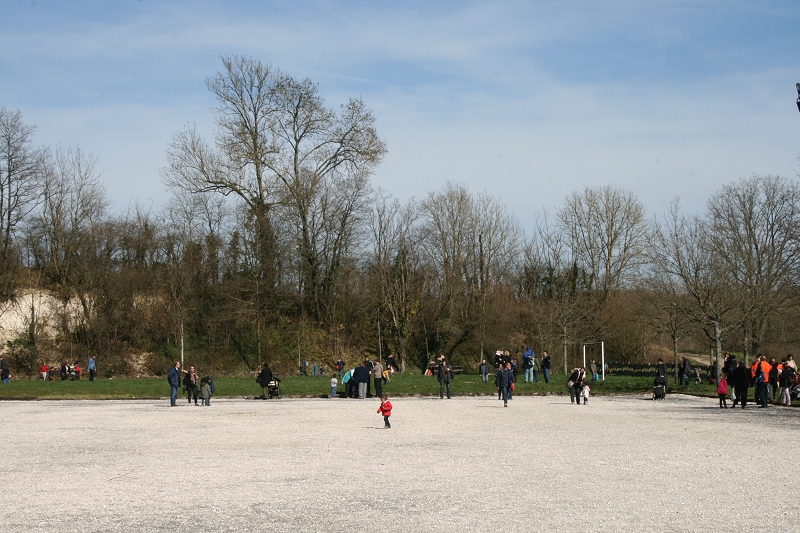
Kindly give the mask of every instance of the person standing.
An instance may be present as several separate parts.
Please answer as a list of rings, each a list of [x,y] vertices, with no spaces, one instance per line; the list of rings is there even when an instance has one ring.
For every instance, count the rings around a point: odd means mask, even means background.
[[[592,373],[592,381],[598,381],[599,379],[598,368],[595,360],[593,359],[592,358],[590,365],[590,369]]]
[[[371,390],[371,378],[374,365],[367,355],[365,358],[363,366],[367,369],[368,372],[366,384],[366,397],[372,397]]]
[[[544,351],[541,365],[545,382],[549,384],[550,382],[550,377],[551,361],[549,353],[546,351]]]
[[[169,384],[171,388],[170,401],[170,406],[173,407],[177,405],[176,401],[181,379],[180,362],[176,361],[174,366],[169,372],[167,378]]]
[[[780,393],[780,404],[787,406],[792,406],[791,393],[791,388],[793,387],[795,380],[795,369],[785,362],[779,377]]]
[[[535,355],[530,346],[526,346],[526,350],[523,354],[524,383],[533,383],[533,373],[534,361]]]
[[[769,389],[768,396],[771,396],[772,401],[775,402],[778,392],[778,378],[780,370],[779,365],[774,357],[770,359],[769,384]]]
[[[335,367],[337,371],[338,377],[340,380],[343,376],[343,372],[345,367],[345,363],[341,358],[336,361]]]
[[[751,376],[756,388],[756,403],[758,403],[760,408],[765,408],[768,406],[769,396],[769,374],[771,370],[771,365],[767,362],[765,357],[760,354],[758,358],[751,368]]]
[[[96,373],[96,362],[95,357],[93,354],[89,359],[87,365],[87,369],[89,373],[89,381],[94,381]]]
[[[498,375],[498,381],[504,403],[504,407],[508,407],[508,401],[511,390],[511,388],[515,381],[514,375],[510,363],[506,363],[505,368],[500,369]]]
[[[732,380],[734,388],[733,407],[735,408],[739,401],[743,410],[746,406],[747,402],[748,389],[750,385],[750,374],[744,362],[745,361],[739,361],[738,365],[734,371],[732,376]]]
[[[211,390],[210,377],[206,377],[201,380],[200,391],[201,402],[203,406],[210,406]]]
[[[190,406],[193,398],[195,406],[197,406],[198,394],[198,376],[194,366],[190,366],[190,370],[186,375],[183,382],[187,395],[188,402]]]
[[[332,399],[337,397],[337,392],[338,380],[335,374],[334,376],[332,376],[330,381],[331,391],[331,397]]]
[[[451,400],[451,392],[450,383],[452,375],[452,368],[443,356],[442,356],[439,361],[437,373],[437,378],[440,384],[440,399],[444,399],[445,389],[446,389],[447,398]]]
[[[375,360],[377,361],[373,364],[372,373],[375,392],[375,397],[381,398],[383,394],[382,388],[383,384],[383,368],[379,360]]]
[[[481,376],[482,382],[483,383],[488,383],[489,366],[486,360],[484,359],[483,359],[479,367],[479,372]]]
[[[728,393],[728,385],[725,373],[722,373],[717,383],[717,392],[719,399],[719,405],[721,409],[723,408],[728,409],[726,398]]]
[[[10,369],[7,361],[5,357],[0,357],[0,375],[3,384],[10,384]]]
[[[384,418],[385,429],[390,429],[391,427],[389,420],[391,415],[392,405],[388,400],[388,395],[381,395],[381,403],[377,411],[377,412],[382,414]]]
[[[657,366],[656,371],[657,377],[662,377],[666,378],[667,373],[667,369],[666,365],[663,360],[664,359],[659,358],[657,362]]]
[[[585,376],[585,370],[581,368],[575,368],[571,374],[566,384],[570,395],[571,403],[575,403],[580,404],[580,393],[582,389]]]
[[[40,371],[43,380],[47,381],[48,377],[48,372],[49,370],[47,364],[43,362]]]
[[[258,382],[261,386],[262,390],[262,399],[266,400],[269,396],[268,391],[270,382],[273,378],[273,374],[267,362],[265,362],[261,371],[258,377]]]
[[[370,373],[368,369],[363,364],[356,367],[351,378],[355,380],[358,388],[358,396],[360,400],[366,398],[367,391],[367,387],[370,377]]]

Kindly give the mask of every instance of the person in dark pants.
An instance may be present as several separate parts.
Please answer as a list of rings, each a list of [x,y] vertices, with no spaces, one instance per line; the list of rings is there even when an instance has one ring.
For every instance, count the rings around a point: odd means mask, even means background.
[[[748,390],[750,383],[750,374],[744,362],[745,361],[739,361],[738,365],[733,372],[732,380],[733,382],[735,397],[733,400],[733,407],[736,407],[737,402],[741,402],[742,409],[746,408]]]
[[[440,399],[444,399],[445,389],[446,389],[447,398],[451,400],[451,392],[450,383],[452,375],[452,369],[451,367],[443,357],[438,364],[437,378],[440,384]]]
[[[542,370],[545,382],[546,383],[550,383],[550,379],[551,359],[548,352],[544,350],[541,365]]]
[[[751,368],[751,376],[756,388],[756,403],[758,403],[760,408],[765,408],[768,406],[769,398],[769,375],[771,370],[771,366],[763,355],[759,355],[758,359]]]
[[[196,372],[195,367],[191,366],[189,371],[184,378],[184,385],[187,395],[188,403],[191,404],[193,398],[196,406],[198,405],[198,376]]]
[[[95,356],[93,355],[88,359],[87,369],[89,372],[89,381],[94,381],[96,373],[96,363]]]
[[[515,382],[515,378],[510,363],[506,363],[505,368],[499,370],[499,383],[504,403],[504,407],[508,407],[508,401],[512,386]]]
[[[181,379],[180,362],[176,361],[174,366],[169,372],[167,378],[171,388],[170,401],[170,406],[176,406],[176,402],[178,391],[180,385]]]
[[[261,399],[265,400],[269,398],[269,383],[273,378],[273,374],[267,362],[265,362],[257,380],[260,385],[262,389],[262,395]]]
[[[378,359],[373,365],[372,373],[375,391],[375,397],[381,398],[383,394],[382,388],[383,384],[383,367]]]
[[[771,368],[769,374],[769,383],[772,401],[775,402],[777,395],[779,391],[778,386],[778,376],[779,372],[778,363],[774,357],[770,359]]]
[[[374,365],[369,357],[365,357],[363,365],[367,370],[368,372],[366,383],[366,397],[371,397],[371,386],[370,384],[372,372]]]

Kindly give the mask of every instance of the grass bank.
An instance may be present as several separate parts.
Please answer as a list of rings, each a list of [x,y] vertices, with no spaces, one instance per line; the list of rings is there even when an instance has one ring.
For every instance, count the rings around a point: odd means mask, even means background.
[[[164,398],[169,396],[169,387],[165,378],[96,379],[93,383],[87,380],[46,382],[41,380],[16,380],[0,386],[0,399],[6,400],[37,399],[141,399]],[[652,390],[652,377],[615,375],[606,375],[606,381],[591,382],[592,395],[646,393]],[[402,375],[396,375],[384,389],[388,394],[433,396],[439,394],[439,384],[435,378],[413,373],[407,373]],[[301,396],[312,397],[330,394],[330,377],[289,377],[282,380],[281,387],[284,396]],[[261,394],[261,390],[254,378],[221,378],[215,379],[216,397],[253,397]],[[489,395],[497,393],[491,375],[489,383],[483,384],[479,375],[458,375],[452,380],[451,387],[453,395]],[[564,374],[556,374],[549,383],[524,383],[520,374],[520,381],[516,386],[516,394],[528,394],[567,393]],[[715,386],[704,384],[685,387],[671,387],[669,392],[680,392],[705,396],[715,396]],[[345,390],[340,382],[338,390],[340,394]]]

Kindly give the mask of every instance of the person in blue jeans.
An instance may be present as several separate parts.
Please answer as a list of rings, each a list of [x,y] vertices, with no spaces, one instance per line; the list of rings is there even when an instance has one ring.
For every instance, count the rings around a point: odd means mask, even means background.
[[[96,361],[94,356],[91,356],[88,361],[87,369],[89,372],[89,381],[94,381],[94,380],[96,373]]]
[[[535,355],[530,346],[526,346],[526,350],[523,354],[524,383],[533,383],[533,368],[535,359]]]
[[[481,375],[481,378],[483,383],[487,383],[488,381],[489,370],[489,366],[486,360],[484,359],[483,359],[479,367],[479,371]]]
[[[545,382],[546,383],[550,383],[550,378],[551,360],[548,352],[544,350],[541,365]]]
[[[171,388],[170,402],[170,406],[177,406],[176,401],[181,379],[180,362],[176,361],[175,365],[169,372],[167,378]]]
[[[502,396],[504,403],[504,407],[508,407],[508,400],[510,399],[512,390],[511,388],[515,380],[510,363],[506,363],[505,368],[499,371],[499,385],[502,392]]]

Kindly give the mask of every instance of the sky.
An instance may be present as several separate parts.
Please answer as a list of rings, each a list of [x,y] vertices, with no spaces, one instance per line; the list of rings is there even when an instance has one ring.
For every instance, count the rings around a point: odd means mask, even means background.
[[[388,151],[371,182],[404,201],[441,188],[448,181],[464,183],[474,192],[485,191],[503,201],[526,229],[532,227],[537,213],[556,210],[573,190],[610,185],[632,191],[655,216],[678,194],[686,212],[702,212],[708,198],[726,184],[754,174],[799,178],[800,124],[795,83],[800,82],[800,2],[790,1],[458,1],[335,1],[71,0],[0,1],[0,106],[21,111],[25,122],[36,126],[36,144],[76,146],[94,154],[114,209],[123,211],[136,202],[158,208],[171,196],[161,179],[168,144],[175,133],[193,124],[211,140],[215,101],[204,82],[222,68],[220,56],[238,54],[267,62],[296,78],[315,81],[329,108],[359,97],[372,109]]]

